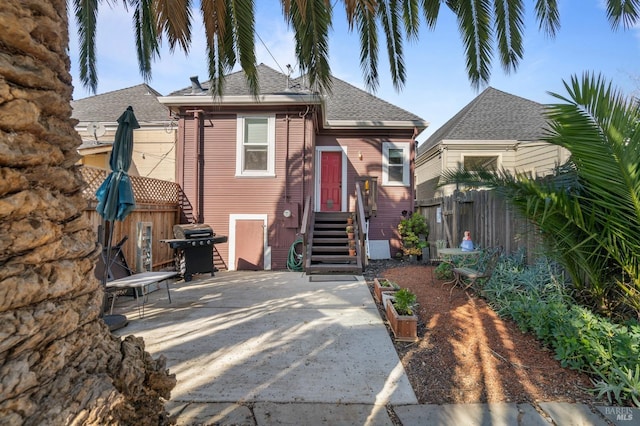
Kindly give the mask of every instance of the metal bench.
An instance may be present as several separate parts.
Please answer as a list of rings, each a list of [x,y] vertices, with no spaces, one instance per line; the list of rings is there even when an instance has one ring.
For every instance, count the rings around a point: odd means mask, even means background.
[[[144,310],[145,304],[148,298],[149,287],[154,284],[165,283],[170,304],[171,299],[168,280],[179,275],[178,271],[154,271],[135,273],[130,269],[122,252],[122,247],[127,239],[126,235],[119,243],[112,247],[109,259],[110,264],[106,275],[105,290],[106,294],[111,300],[109,311],[109,315],[113,315],[113,310],[117,297],[127,294],[129,289],[133,291],[136,301],[140,318],[144,317]],[[106,248],[104,248],[102,254],[99,258],[94,272],[96,277],[103,280],[105,272]]]
[[[140,319],[144,317],[144,309],[148,296],[149,291],[149,286],[158,283],[165,282],[169,303],[171,303],[171,298],[168,280],[179,275],[177,271],[170,271],[166,272],[161,271],[157,272],[143,272],[106,282],[106,289],[133,289],[135,296]],[[112,315],[114,305],[117,298],[118,292],[114,292],[111,303],[110,312]],[[142,297],[142,304],[139,303]]]

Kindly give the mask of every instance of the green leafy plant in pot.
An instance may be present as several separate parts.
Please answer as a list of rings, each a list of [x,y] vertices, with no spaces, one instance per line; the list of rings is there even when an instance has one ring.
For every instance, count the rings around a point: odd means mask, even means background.
[[[394,293],[394,302],[393,300],[394,307],[399,315],[404,315],[409,316],[413,315],[413,311],[417,303],[417,296],[407,288],[403,288]]]

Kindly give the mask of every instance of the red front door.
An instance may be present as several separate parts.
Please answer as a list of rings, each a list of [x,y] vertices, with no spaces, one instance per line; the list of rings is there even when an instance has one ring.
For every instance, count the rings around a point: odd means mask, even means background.
[[[342,164],[342,152],[321,152],[321,159],[320,195],[320,211],[341,211],[341,190],[342,184],[341,180]]]

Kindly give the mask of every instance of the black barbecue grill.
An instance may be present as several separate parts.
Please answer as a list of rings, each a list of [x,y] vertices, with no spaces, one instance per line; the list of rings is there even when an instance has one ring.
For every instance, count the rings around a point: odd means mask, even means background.
[[[227,236],[217,236],[209,225],[203,224],[181,224],[173,226],[174,239],[162,240],[160,241],[167,243],[175,252],[176,269],[183,275],[185,281],[191,281],[193,274],[202,273],[210,273],[213,277],[216,270],[214,265],[213,252],[214,244],[227,242]]]

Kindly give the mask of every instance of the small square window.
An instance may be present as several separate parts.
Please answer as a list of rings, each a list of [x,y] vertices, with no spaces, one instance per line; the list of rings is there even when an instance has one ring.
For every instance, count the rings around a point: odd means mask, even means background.
[[[236,176],[273,176],[275,168],[275,117],[271,116],[238,116],[238,120]]]

